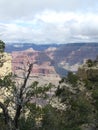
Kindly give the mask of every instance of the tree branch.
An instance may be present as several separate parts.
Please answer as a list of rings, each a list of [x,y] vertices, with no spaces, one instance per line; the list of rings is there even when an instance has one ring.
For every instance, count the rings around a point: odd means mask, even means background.
[[[33,64],[30,64],[29,67],[27,75],[24,80],[24,82],[20,89],[20,91],[19,96],[17,100],[19,101],[16,105],[16,111],[15,118],[14,119],[15,127],[18,128],[18,120],[20,116],[22,107],[23,99],[23,92],[26,86],[28,80],[31,72],[32,70]]]
[[[3,112],[3,114],[5,119],[5,123],[6,125],[9,121],[10,116],[9,116],[7,108],[2,102],[0,102],[0,106]]]

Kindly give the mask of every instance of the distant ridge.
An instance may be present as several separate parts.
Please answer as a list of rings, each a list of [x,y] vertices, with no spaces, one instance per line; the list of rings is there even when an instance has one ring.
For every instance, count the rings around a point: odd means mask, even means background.
[[[95,59],[98,54],[98,43],[75,43],[65,44],[57,45],[59,44],[39,45],[32,44],[28,43],[30,44],[22,44],[22,46],[21,47],[13,45],[7,46],[11,49],[14,59],[12,60],[19,62],[19,66],[21,66],[21,61],[25,60],[24,59],[24,56],[27,57],[27,61],[28,59],[32,62],[33,61],[37,61],[36,67],[34,71],[34,73],[47,75],[51,74],[55,74],[55,78],[57,75],[61,76],[61,77],[66,75],[68,71],[71,71],[76,72],[78,68],[85,60],[90,59]],[[10,48],[14,46],[14,50],[13,48]],[[18,68],[17,66],[16,68]]]
[[[9,43],[11,44],[6,44],[5,52],[12,53],[10,52],[17,51],[22,51],[26,50],[30,48],[34,48],[32,49],[39,51],[43,51],[49,48],[50,47],[57,47],[57,48],[63,45],[57,44],[41,44],[27,43]]]
[[[27,43],[7,43],[6,45],[5,52],[11,53],[13,51],[22,51],[26,50],[30,48],[34,48],[32,49],[39,51],[43,51],[51,47],[55,47],[58,48],[64,46],[72,46],[70,47],[74,46],[78,46],[76,45],[81,46],[85,46],[83,45],[90,46],[98,46],[98,43],[94,42],[86,42],[88,43],[85,42],[83,43],[70,43],[62,44],[56,43],[58,44],[55,43],[51,44],[53,43],[49,44],[41,44]]]

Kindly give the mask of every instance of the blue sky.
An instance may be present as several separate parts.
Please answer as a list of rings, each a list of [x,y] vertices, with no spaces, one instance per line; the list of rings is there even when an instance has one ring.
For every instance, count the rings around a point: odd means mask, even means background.
[[[6,42],[31,42],[39,44],[42,43],[46,43],[44,44],[51,43],[61,43],[82,42],[98,42],[98,0],[16,0],[18,1],[12,0],[0,0],[0,39]]]

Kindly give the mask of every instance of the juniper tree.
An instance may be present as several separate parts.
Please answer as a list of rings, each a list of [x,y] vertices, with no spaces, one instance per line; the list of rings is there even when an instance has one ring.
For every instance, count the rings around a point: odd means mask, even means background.
[[[3,130],[20,130],[19,124],[21,116],[24,115],[29,116],[25,113],[29,112],[29,108],[30,108],[28,104],[36,104],[36,100],[40,98],[45,98],[47,94],[46,92],[51,88],[51,85],[48,85],[38,86],[38,82],[36,81],[28,84],[29,80],[32,70],[33,66],[35,62],[32,62],[27,65],[25,69],[24,69],[20,67],[20,69],[24,71],[22,77],[20,77],[14,73],[12,73],[3,77],[0,78],[0,89],[4,90],[0,94],[0,96],[2,100],[0,100],[0,105],[2,118],[4,126],[4,129],[1,125],[2,129]],[[0,42],[0,53],[3,53],[5,45],[4,42]],[[35,102],[32,102],[33,98],[35,98]],[[23,79],[20,79],[21,78]]]

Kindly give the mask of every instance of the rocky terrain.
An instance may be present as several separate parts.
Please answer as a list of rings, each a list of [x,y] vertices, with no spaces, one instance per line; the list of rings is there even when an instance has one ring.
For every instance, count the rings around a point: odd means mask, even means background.
[[[32,75],[34,80],[40,80],[40,82],[46,82],[47,84],[47,81],[54,83],[57,83],[60,79],[62,77],[66,76],[67,72],[70,71],[76,72],[79,66],[88,59],[94,59],[98,54],[98,43],[73,43],[74,44],[55,45],[57,44],[45,45],[40,45],[28,44],[24,44],[23,43],[21,47],[17,46],[22,44],[16,44],[17,45],[11,44],[12,45],[7,45],[6,52],[9,52],[9,48],[10,48],[10,52],[9,57],[10,57],[10,61],[8,60],[9,63],[5,62],[9,65],[5,65],[8,70],[9,68],[11,71],[11,68],[13,72],[19,75],[22,75],[24,70],[25,72],[27,68],[30,63],[33,63]],[[3,73],[6,69],[4,69],[0,72]],[[11,62],[11,58],[12,60],[12,65]],[[5,58],[6,60],[6,55]],[[14,46],[14,50],[13,48]],[[11,57],[12,55],[12,59]],[[4,73],[6,73],[5,71]],[[24,50],[25,49],[27,50]],[[15,51],[16,50],[18,51]]]
[[[1,78],[12,72],[12,66],[11,61],[12,63],[12,58],[10,54],[6,53],[4,53],[3,56],[3,64],[0,68],[0,78]]]
[[[44,82],[44,84],[50,82],[54,83],[55,84],[60,80],[60,76],[59,75],[56,71],[52,63],[52,61],[50,57],[44,52],[36,51],[31,48],[29,49],[24,51],[20,51],[14,52],[12,54],[12,70],[15,74],[20,75],[22,76],[24,72],[25,74],[28,68],[28,65],[31,63],[33,63],[33,67],[32,69],[31,76],[33,76],[32,80],[37,80],[42,83]]]

